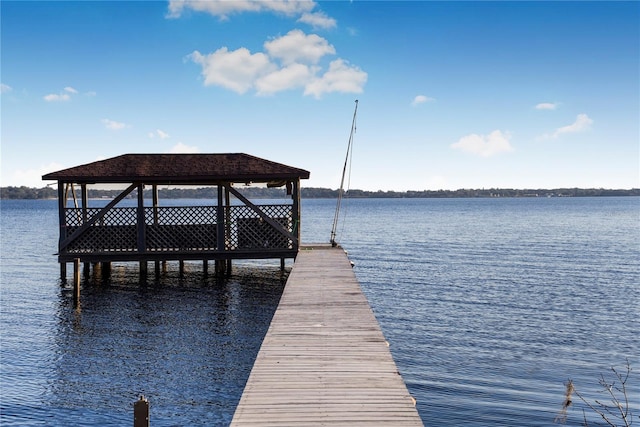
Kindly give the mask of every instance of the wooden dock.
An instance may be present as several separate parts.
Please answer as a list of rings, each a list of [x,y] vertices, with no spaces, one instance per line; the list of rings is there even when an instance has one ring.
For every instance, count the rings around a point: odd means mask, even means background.
[[[301,248],[287,282],[280,302],[264,340],[231,423],[231,427],[258,426],[423,426],[414,403],[393,360],[387,343],[357,280],[344,250],[327,245]]]

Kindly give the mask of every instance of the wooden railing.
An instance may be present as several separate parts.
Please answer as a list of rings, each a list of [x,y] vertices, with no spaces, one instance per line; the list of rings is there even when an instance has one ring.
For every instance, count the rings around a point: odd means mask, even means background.
[[[292,205],[262,205],[257,208],[281,227],[275,227],[248,206],[230,206],[222,208],[224,222],[219,225],[217,207],[211,206],[165,207],[144,207],[144,231],[138,223],[138,207],[113,208],[103,213],[101,208],[65,208],[65,223],[62,228],[62,240],[67,239],[84,226],[85,230],[74,237],[72,241],[66,244],[60,253],[69,254],[176,252],[237,251],[265,250],[278,249],[289,250],[298,245],[291,238],[296,226],[292,220]],[[224,234],[224,247],[218,248],[218,234],[221,230]],[[89,226],[85,225],[102,212],[102,217]]]

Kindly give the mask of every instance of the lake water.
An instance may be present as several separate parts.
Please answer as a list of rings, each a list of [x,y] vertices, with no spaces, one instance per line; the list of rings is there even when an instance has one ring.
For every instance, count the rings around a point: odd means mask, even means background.
[[[355,272],[389,343],[396,362],[426,426],[551,426],[564,398],[564,383],[569,377],[587,399],[604,399],[597,381],[602,373],[608,380],[612,365],[624,373],[627,358],[634,369],[627,384],[633,410],[640,415],[640,197],[612,198],[450,199],[345,199],[338,238],[355,264]],[[55,254],[57,242],[57,205],[55,201],[1,201],[0,426],[132,425],[132,404],[141,393],[151,400],[151,426],[223,426],[229,423],[285,283],[277,260],[234,264],[234,276],[225,280],[203,276],[201,263],[189,264],[183,277],[171,263],[167,274],[140,287],[136,265],[115,265],[109,282],[104,283],[97,274],[84,280],[81,309],[74,310],[69,285],[61,286]],[[304,243],[328,242],[335,204],[334,200],[310,199],[302,202],[302,232]],[[582,415],[579,403],[569,411],[567,425],[581,425]],[[179,201],[185,204],[199,204],[203,201]]]

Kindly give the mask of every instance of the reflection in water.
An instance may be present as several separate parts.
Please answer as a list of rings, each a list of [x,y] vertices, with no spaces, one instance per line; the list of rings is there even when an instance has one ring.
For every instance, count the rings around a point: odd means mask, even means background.
[[[140,284],[137,265],[114,265],[108,279],[94,273],[84,280],[80,308],[74,311],[70,289],[65,287],[60,296],[55,346],[56,362],[47,397],[48,413],[59,424],[80,424],[88,418],[101,425],[126,425],[131,423],[133,402],[142,394],[150,400],[152,425],[228,425],[283,289],[286,278],[276,267],[234,266],[233,276],[226,278],[203,275],[201,263],[191,265],[187,263],[184,275],[170,267],[157,278],[151,273],[146,283]]]

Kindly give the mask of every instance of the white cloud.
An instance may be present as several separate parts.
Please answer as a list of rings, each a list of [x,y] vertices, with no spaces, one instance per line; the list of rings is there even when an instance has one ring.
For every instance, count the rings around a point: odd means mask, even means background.
[[[313,73],[311,69],[307,65],[301,64],[292,64],[284,68],[275,71],[257,80],[255,84],[258,95],[266,95],[275,93],[281,91],[291,89],[297,87],[303,87],[309,80]]]
[[[38,168],[17,170],[12,174],[11,179],[14,184],[4,184],[2,185],[28,186],[26,187],[42,188],[53,181],[43,181],[41,176],[64,168],[61,164],[53,162],[47,165],[42,166]]]
[[[306,62],[314,64],[318,62],[323,56],[330,54],[335,54],[335,48],[329,44],[327,40],[315,34],[307,35],[300,30],[293,30],[283,36],[263,44],[268,55],[272,58],[281,60],[285,64],[290,64],[298,62]]]
[[[59,94],[52,93],[44,96],[43,99],[48,102],[63,102],[70,101],[72,95],[78,94],[78,92],[74,87],[66,86]]]
[[[251,12],[267,12],[283,14],[289,16],[301,15],[314,9],[316,5],[315,1],[303,0],[271,0],[267,1],[263,0],[212,0],[202,1],[180,0],[170,0],[167,15],[170,18],[179,18],[185,10],[190,9],[195,11],[208,13],[214,16],[217,16],[224,20],[228,19],[229,15],[236,13]]]
[[[314,29],[321,28],[327,29],[334,28],[337,26],[336,20],[328,16],[323,12],[309,12],[303,14],[298,20],[298,22],[307,23],[305,24],[311,25]]]
[[[12,89],[12,87],[3,83],[1,84],[0,85],[0,93],[6,93],[11,91]]]
[[[130,126],[124,123],[115,121],[106,118],[101,120],[101,121],[105,126],[107,129],[116,131],[119,130],[129,127]]]
[[[266,53],[252,53],[245,47],[230,52],[226,46],[212,53],[204,55],[198,51],[194,51],[187,58],[202,66],[202,72],[205,86],[217,85],[234,91],[242,95],[253,88],[260,95],[271,94],[285,90],[304,87],[304,94],[320,98],[324,93],[335,92],[361,93],[368,74],[355,66],[349,65],[347,61],[338,59],[331,62],[327,71],[322,76],[322,67],[317,65],[324,56],[335,54],[335,49],[323,38],[315,34],[307,35],[299,30],[293,30],[284,36],[264,43]]]
[[[593,120],[588,117],[587,114],[582,113],[577,115],[575,122],[569,125],[556,129],[552,136],[555,138],[567,133],[573,133],[582,132],[590,129],[593,122]]]
[[[540,103],[535,106],[535,109],[540,110],[556,110],[559,104],[557,103]]]
[[[252,54],[248,49],[242,48],[229,52],[227,48],[223,47],[213,53],[206,55],[202,55],[199,51],[195,51],[188,57],[202,66],[202,71],[205,85],[218,85],[232,90],[242,95],[253,86],[256,79],[271,72],[275,71],[275,65],[270,62],[268,57],[263,53]]]
[[[61,93],[59,94],[49,94],[44,96],[43,99],[48,102],[62,102],[69,101],[71,96],[67,93]]]
[[[465,152],[477,155],[483,157],[490,157],[499,153],[513,151],[510,141],[511,135],[507,132],[503,132],[499,130],[495,130],[488,135],[483,135],[471,134],[463,137],[457,142],[451,145],[452,148]]]
[[[230,52],[226,46],[208,54],[195,51],[186,57],[201,66],[205,86],[216,85],[243,94],[252,89],[259,95],[271,94],[290,89],[304,87],[304,94],[319,97],[326,92],[344,92],[361,93],[367,78],[367,73],[341,59],[331,62],[327,71],[322,75],[322,68],[317,66],[326,55],[335,55],[335,48],[325,39],[315,34],[308,34],[296,29],[283,36],[264,43],[264,52],[254,53],[243,47]],[[204,12],[228,21],[231,14],[248,13],[274,13],[296,18],[298,22],[310,25],[314,28],[330,29],[337,26],[336,20],[325,13],[316,9],[317,3],[311,0],[211,0],[205,1],[169,0],[167,18],[177,18],[187,11]]]
[[[159,129],[156,130],[148,133],[149,138],[159,137],[161,139],[166,139],[170,137],[171,136],[167,133]]]
[[[312,95],[319,99],[325,93],[337,92],[348,93],[361,93],[368,77],[367,73],[355,66],[351,66],[348,62],[341,59],[338,59],[331,62],[328,71],[322,77],[318,78],[306,85],[304,95]]]
[[[417,95],[412,102],[412,106],[416,106],[423,103],[436,101],[434,100],[436,99],[422,95]]]
[[[199,151],[198,147],[194,146],[188,146],[184,144],[180,142],[173,147],[167,152],[176,154],[181,153],[198,153]]]

